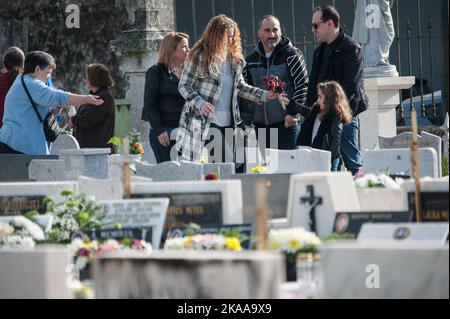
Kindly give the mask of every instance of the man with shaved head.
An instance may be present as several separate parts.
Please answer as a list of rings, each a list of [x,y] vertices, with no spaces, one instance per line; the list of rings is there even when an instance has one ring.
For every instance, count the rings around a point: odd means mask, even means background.
[[[285,83],[285,92],[289,100],[294,100],[301,104],[305,104],[308,84],[308,75],[302,52],[292,44],[290,40],[282,35],[280,23],[276,16],[269,15],[263,17],[259,23],[258,36],[260,40],[254,51],[246,59],[247,65],[244,71],[244,76],[248,84],[264,88],[263,77],[271,75],[276,76]],[[300,129],[296,118],[297,110],[289,107],[285,110],[278,100],[274,100],[257,107],[250,102],[242,101],[241,105],[241,113],[246,124],[254,123],[258,137],[261,141],[261,134],[266,134],[266,145],[260,145],[261,147],[274,148],[274,145],[270,145],[270,132],[277,132],[278,138],[278,149],[296,149],[296,139]]]

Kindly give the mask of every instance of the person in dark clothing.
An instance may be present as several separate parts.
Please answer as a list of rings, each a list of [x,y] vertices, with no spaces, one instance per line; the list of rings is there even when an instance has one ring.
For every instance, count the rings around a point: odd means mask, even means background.
[[[319,149],[326,150],[331,152],[331,157],[332,171],[338,171],[340,152],[340,144],[343,126],[352,122],[352,115],[347,98],[341,86],[334,81],[317,84],[317,100],[311,109],[304,106],[291,106],[298,108],[300,113],[306,117],[304,121],[299,135],[297,141],[297,145],[308,146]]]
[[[9,47],[5,52],[3,56],[3,67],[0,71],[0,129],[3,124],[4,104],[6,96],[15,79],[18,74],[23,72],[24,66],[25,57],[23,52],[20,48],[16,47]]]
[[[100,96],[104,103],[100,106],[95,106],[90,104],[86,104],[79,107],[77,114],[69,119],[68,128],[74,128],[74,135],[78,142],[81,148],[112,148],[113,146],[107,143],[114,134],[115,120],[115,106],[113,97],[110,89],[115,83],[111,76],[108,68],[102,64],[90,64],[86,66],[87,77],[85,81],[86,87],[90,90],[90,94]]]
[[[185,100],[179,92],[178,87],[181,74],[189,53],[188,35],[184,33],[174,32],[170,32],[164,38],[158,53],[158,59],[157,64],[149,68],[146,74],[145,84],[144,103],[141,119],[150,122],[149,140],[156,159],[158,163],[171,160],[170,153],[171,149],[175,144],[175,138],[169,138],[176,135],[172,131],[179,127],[179,123]]]
[[[362,158],[359,146],[359,128],[360,124],[358,115],[367,109],[368,101],[364,88],[363,63],[363,58],[361,46],[354,40],[343,32],[340,28],[340,15],[333,6],[325,5],[316,8],[312,20],[312,31],[320,45],[314,52],[312,68],[310,75],[306,105],[311,106],[317,99],[317,87],[318,83],[329,81],[336,81],[341,85],[348,99],[353,115],[352,122],[344,126],[342,134],[341,147],[341,155],[347,169],[355,175],[362,166]]]
[[[307,90],[308,76],[303,54],[299,49],[293,46],[290,40],[282,35],[279,21],[274,15],[263,16],[259,25],[258,36],[260,40],[257,47],[246,59],[247,64],[243,73],[246,83],[264,89],[264,77],[271,75],[277,76],[281,81],[285,82],[285,93],[288,98],[301,104],[305,103]],[[261,148],[295,149],[295,142],[300,129],[296,117],[297,111],[288,107],[284,109],[279,100],[278,99],[263,103],[262,107],[255,107],[255,103],[243,100],[240,102],[241,116],[246,125],[255,124],[258,141],[264,133],[267,141],[264,145],[260,145]],[[270,132],[275,129],[278,135],[278,146],[270,145]]]

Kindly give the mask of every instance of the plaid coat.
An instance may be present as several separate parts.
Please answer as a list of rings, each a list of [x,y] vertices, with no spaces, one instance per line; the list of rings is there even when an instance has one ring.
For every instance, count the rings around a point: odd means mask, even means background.
[[[189,60],[182,73],[179,83],[179,91],[186,101],[181,115],[180,122],[176,139],[176,148],[181,154],[183,160],[198,162],[200,158],[204,145],[208,135],[208,132],[213,116],[212,112],[209,116],[202,115],[196,106],[202,101],[210,102],[214,107],[217,103],[221,92],[220,68],[216,63],[212,63],[209,67],[210,75],[203,74],[202,59],[200,56],[199,62],[195,70],[192,61]],[[242,74],[244,64],[243,60],[233,71],[234,78],[233,85],[232,106],[231,106],[234,128],[242,127],[242,121],[240,115],[237,96],[250,100],[258,104],[264,103],[265,95],[265,90],[248,85],[244,80]]]

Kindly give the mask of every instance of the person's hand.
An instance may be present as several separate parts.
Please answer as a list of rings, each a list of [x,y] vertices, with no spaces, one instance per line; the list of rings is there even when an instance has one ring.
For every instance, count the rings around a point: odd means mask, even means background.
[[[209,114],[214,112],[214,106],[210,103],[205,101],[201,106],[200,109],[200,113],[203,115],[208,116]]]
[[[291,101],[287,98],[286,94],[283,94],[279,95],[279,97],[280,103],[281,101],[284,105],[288,105],[290,102]]]
[[[170,145],[170,141],[169,136],[167,132],[163,132],[158,136],[158,140],[161,145],[165,147],[169,147]]]
[[[74,127],[72,120],[72,119],[70,116],[67,123],[67,127],[70,129]]]
[[[104,101],[98,96],[91,95],[87,95],[86,98],[86,104],[100,105],[104,103]]]
[[[286,115],[285,118],[285,127],[288,128],[297,124],[298,124],[298,120],[297,118],[290,115]]]
[[[275,93],[271,91],[266,91],[266,100],[269,101],[273,100],[278,98],[279,94],[277,93]]]

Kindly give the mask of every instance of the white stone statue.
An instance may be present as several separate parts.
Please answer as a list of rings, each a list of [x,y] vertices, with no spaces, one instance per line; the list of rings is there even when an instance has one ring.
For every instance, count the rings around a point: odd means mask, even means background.
[[[357,0],[353,33],[352,37],[362,45],[363,49],[365,73],[365,77],[376,77],[399,76],[395,66],[389,64],[389,51],[395,37],[395,33],[391,9],[395,0]]]

